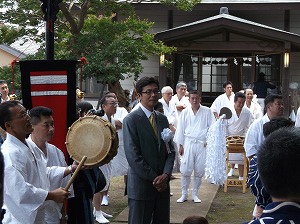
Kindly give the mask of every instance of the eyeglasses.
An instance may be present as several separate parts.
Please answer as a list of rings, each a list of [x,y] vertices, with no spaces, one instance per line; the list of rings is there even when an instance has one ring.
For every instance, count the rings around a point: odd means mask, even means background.
[[[161,92],[158,90],[151,90],[149,89],[143,92],[140,93],[144,93],[148,95],[151,95],[152,93],[156,95],[156,94],[160,94]]]
[[[111,102],[113,103],[109,103],[107,104],[111,105],[115,107],[118,107],[120,105],[116,102]]]
[[[173,95],[173,93],[171,92],[167,92],[162,94],[169,95]]]

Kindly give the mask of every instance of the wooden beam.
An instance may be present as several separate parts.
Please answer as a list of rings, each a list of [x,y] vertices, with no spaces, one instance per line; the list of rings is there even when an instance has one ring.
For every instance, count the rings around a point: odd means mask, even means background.
[[[228,52],[245,51],[254,52],[252,51],[265,52],[282,52],[283,47],[283,43],[275,42],[256,42],[252,41],[240,42],[227,42],[222,41],[218,42],[197,42],[189,43],[183,42],[175,44],[174,42],[173,46],[177,47],[177,51],[179,52],[186,51],[224,51]]]

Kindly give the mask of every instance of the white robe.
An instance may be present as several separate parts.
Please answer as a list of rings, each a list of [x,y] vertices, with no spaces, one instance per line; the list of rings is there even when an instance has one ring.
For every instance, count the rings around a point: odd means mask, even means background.
[[[162,97],[160,100],[159,98],[159,102],[161,102],[163,106],[164,114],[167,117],[169,124],[174,125],[176,128],[176,126],[178,122],[177,111],[175,103],[171,101],[169,102],[169,106],[166,102]]]
[[[297,111],[295,123],[295,127],[300,127],[300,106]]]
[[[55,146],[46,142],[47,158],[45,155],[32,140],[30,136],[27,140],[31,143],[28,147],[33,147],[39,152],[41,156],[45,161],[47,168],[47,172],[48,176],[51,180],[50,185],[50,190],[54,190],[58,188],[63,187],[64,188],[67,184],[71,176],[69,175],[64,178],[64,173],[67,166],[63,152]],[[61,203],[57,203],[51,200],[45,201],[45,219],[47,224],[54,224],[59,223],[62,216],[61,211],[63,204]],[[72,185],[69,190],[73,196],[74,194]]]
[[[231,118],[227,120],[227,134],[228,136],[232,135],[236,135],[245,136],[251,124],[253,123],[254,119],[254,118],[250,110],[244,107],[243,108],[238,118],[238,116],[235,109],[231,110],[232,112],[232,116]]]
[[[200,105],[200,108],[195,115],[190,106],[182,111],[174,138],[174,141],[179,145],[183,145],[184,149],[183,160],[182,158],[180,170],[183,176],[190,176],[194,169],[194,175],[201,178],[204,174],[205,170],[206,150],[205,148],[206,138],[207,132],[210,126],[215,122],[215,118],[213,114],[209,108],[205,106]]]
[[[125,153],[123,142],[123,130],[122,128],[117,130],[118,135],[119,139],[119,143],[118,152],[116,156],[112,159],[111,164],[111,176],[122,176],[127,175],[128,168],[128,164]],[[116,112],[113,116],[114,119],[119,120],[122,124],[124,119],[128,113],[126,109],[122,107],[117,107],[117,111]]]
[[[220,95],[215,99],[210,108],[212,111],[213,112],[218,114],[219,116],[221,108],[225,107],[229,107],[227,108],[232,109],[234,105],[234,94],[233,92],[228,100],[226,93]]]
[[[226,131],[227,129],[227,136],[239,135],[240,136],[245,136],[250,126],[253,122],[254,119],[252,114],[250,110],[244,107],[243,108],[238,118],[238,116],[235,109],[231,110],[232,112],[232,116],[231,118],[227,120]],[[229,162],[239,164],[243,164],[244,156],[244,154],[240,153],[230,153],[229,156]]]
[[[5,163],[4,186],[4,201],[6,212],[3,223],[23,224],[44,223],[44,203],[50,187],[50,183],[46,173],[46,166],[43,159],[38,153],[30,149],[23,143],[15,137],[7,133],[7,138],[2,147],[2,151]]]
[[[257,103],[255,102],[251,102],[250,109],[246,104],[246,102],[244,106],[244,107],[250,110],[255,120],[261,118],[263,115],[261,106]]]
[[[262,143],[264,139],[263,130],[263,126],[265,123],[270,121],[270,120],[266,113],[262,118],[259,119],[254,121],[249,128],[246,135],[244,145],[246,156],[249,157],[256,154],[259,149],[259,147]]]
[[[176,95],[178,94],[176,94],[172,97],[171,102],[175,104],[175,106],[180,105],[185,105],[186,107],[190,107],[190,105],[189,98],[185,96],[184,96],[179,100],[178,96]],[[178,111],[176,108],[177,116],[179,118],[182,112],[183,111]],[[175,126],[177,126],[177,124],[175,121]]]

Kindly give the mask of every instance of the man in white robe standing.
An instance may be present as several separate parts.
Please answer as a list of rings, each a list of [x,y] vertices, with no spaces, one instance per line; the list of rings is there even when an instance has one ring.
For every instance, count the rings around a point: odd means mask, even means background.
[[[8,101],[0,104],[0,125],[7,133],[7,138],[1,148],[5,162],[4,189],[4,201],[6,212],[3,223],[25,224],[41,223],[45,223],[44,204],[45,200],[52,200],[59,203],[63,203],[68,197],[69,193],[62,188],[59,188],[52,191],[49,191],[50,184],[47,176],[45,164],[39,153],[29,148],[25,137],[33,131],[30,121],[30,117],[21,103],[17,101]]]
[[[250,159],[256,154],[259,149],[259,147],[263,141],[264,140],[263,131],[263,124],[270,121],[270,119],[283,116],[284,108],[283,103],[282,96],[275,94],[271,94],[266,97],[264,102],[266,111],[265,115],[259,119],[254,121],[249,128],[245,139],[244,146],[246,154],[246,156],[250,158]]]
[[[183,157],[181,162],[180,171],[182,175],[182,196],[176,201],[179,203],[185,202],[188,198],[188,190],[191,179],[192,172],[194,171],[194,177],[192,195],[192,200],[196,203],[200,203],[201,201],[198,197],[198,191],[201,184],[201,179],[205,173],[206,151],[206,140],[207,132],[210,126],[215,122],[215,118],[212,112],[208,107],[201,105],[201,96],[199,92],[195,90],[190,91],[190,95],[189,99],[191,106],[183,110],[179,120],[174,140],[179,146],[179,152]]]
[[[70,178],[70,174],[74,172],[77,166],[74,161],[74,165],[67,166],[63,152],[55,146],[47,142],[52,140],[54,135],[54,121],[52,115],[52,109],[45,107],[39,106],[30,110],[31,122],[33,129],[31,134],[28,139],[29,147],[34,149],[35,148],[37,152],[40,152],[41,157],[44,158],[46,165],[48,169],[49,176],[57,177],[50,182],[50,190],[53,190],[57,188],[66,186]],[[68,218],[65,204],[61,203],[57,203],[53,201],[47,201],[45,208],[45,220],[47,224],[67,223]]]
[[[251,89],[246,89],[245,91],[246,101],[244,107],[247,107],[251,112],[255,120],[261,118],[263,115],[261,106],[256,102],[254,100],[253,94],[253,90]]]
[[[179,118],[182,111],[184,109],[189,106],[190,106],[189,98],[186,96],[187,86],[185,82],[178,82],[176,86],[176,94],[172,97],[171,102],[175,104],[177,111],[177,117]]]
[[[237,92],[234,97],[234,109],[231,109],[232,113],[232,117],[231,118],[227,120],[226,129],[227,133],[227,136],[234,136],[238,135],[241,136],[245,136],[250,126],[254,120],[253,116],[250,110],[245,107],[244,106],[246,98],[244,94],[240,92]],[[244,167],[243,163],[244,159],[244,154],[242,153],[230,153],[229,156],[229,162],[231,163],[238,164],[239,176],[239,180],[243,180],[243,173]],[[234,170],[232,167],[229,173],[229,177],[233,175]]]
[[[220,95],[215,99],[210,108],[212,111],[216,119],[220,118],[219,117],[220,111],[223,107],[227,107],[231,109],[233,108],[234,100],[234,94],[232,90],[232,83],[231,81],[227,81],[223,83],[223,86],[225,93]]]
[[[264,102],[266,113],[264,116],[259,119],[255,120],[248,129],[244,143],[245,152],[250,161],[257,153],[261,144],[262,144],[265,138],[264,139],[263,130],[263,125],[271,120],[271,119],[281,117],[283,116],[284,108],[282,97],[282,96],[275,94],[270,94],[265,98]],[[255,205],[253,216],[256,217],[260,214],[262,213],[263,209],[262,207]]]
[[[164,114],[167,118],[169,123],[169,127],[171,131],[175,134],[176,130],[176,127],[178,123],[178,119],[176,106],[174,102],[172,101],[173,89],[169,86],[164,86],[161,91],[162,95],[162,98],[158,101],[161,102],[163,106]],[[180,159],[177,145],[175,144],[174,143],[175,151],[175,156],[173,172],[179,172],[180,166]]]

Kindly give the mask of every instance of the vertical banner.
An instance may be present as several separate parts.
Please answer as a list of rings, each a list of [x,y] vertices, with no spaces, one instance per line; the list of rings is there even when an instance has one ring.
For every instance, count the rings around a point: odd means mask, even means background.
[[[55,127],[54,139],[50,142],[61,149],[64,152],[66,159],[68,156],[65,144],[67,131],[68,129],[76,119],[76,65],[77,61],[73,60],[30,60],[28,61],[20,61],[21,78],[22,86],[22,95],[23,105],[28,109],[38,106],[43,106],[51,108],[53,111],[53,115]]]

